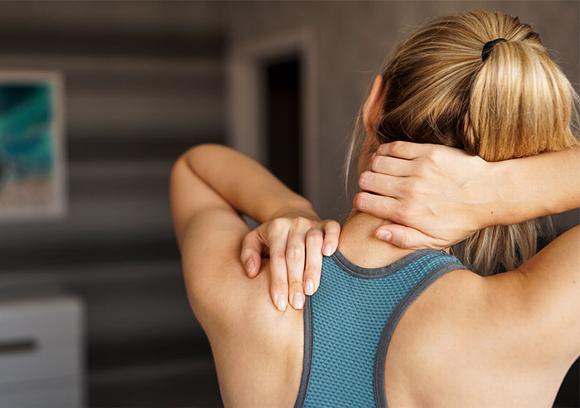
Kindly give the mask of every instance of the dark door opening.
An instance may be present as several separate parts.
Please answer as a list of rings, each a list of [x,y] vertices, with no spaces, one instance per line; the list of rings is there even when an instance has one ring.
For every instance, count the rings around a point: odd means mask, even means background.
[[[303,194],[302,175],[302,116],[301,61],[299,55],[293,55],[286,58],[266,63],[264,68],[265,84],[265,125],[266,161],[270,170],[290,188],[299,194]]]

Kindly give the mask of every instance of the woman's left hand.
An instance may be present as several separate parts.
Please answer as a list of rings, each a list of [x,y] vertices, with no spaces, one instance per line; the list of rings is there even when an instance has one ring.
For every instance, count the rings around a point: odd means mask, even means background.
[[[340,233],[340,224],[333,220],[321,220],[316,216],[310,213],[298,212],[289,212],[262,224],[247,234],[242,243],[241,260],[249,277],[253,278],[258,275],[261,265],[261,257],[263,253],[269,255],[271,276],[270,283],[270,293],[273,303],[280,311],[284,311],[289,303],[296,309],[302,309],[305,301],[305,295],[312,295],[319,287],[322,262],[322,255],[330,256],[334,253],[338,245],[338,240]]]
[[[411,249],[425,248],[444,249],[463,240],[478,230],[486,226],[485,221],[496,205],[494,199],[496,186],[499,181],[493,180],[491,170],[493,163],[486,162],[481,157],[469,155],[465,151],[447,146],[397,141],[381,145],[371,163],[370,171],[362,172],[359,182],[362,191],[357,194],[354,201],[355,209],[389,221],[389,223],[379,227],[376,232],[377,238],[402,248]]]

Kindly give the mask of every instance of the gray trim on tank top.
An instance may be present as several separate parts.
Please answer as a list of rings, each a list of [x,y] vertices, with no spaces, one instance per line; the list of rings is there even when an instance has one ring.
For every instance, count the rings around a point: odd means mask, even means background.
[[[396,272],[425,254],[441,252],[445,255],[449,255],[445,251],[430,249],[419,249],[386,266],[375,268],[367,268],[356,265],[349,260],[337,249],[332,257],[345,271],[359,278],[370,279],[380,278]],[[306,296],[303,315],[304,339],[304,346],[302,371],[298,394],[293,408],[302,408],[307,394],[312,360],[313,335],[312,324],[312,313],[310,296]],[[396,317],[397,323],[407,306],[421,293],[418,289],[423,289],[444,273],[456,269],[465,267],[459,263],[447,263],[427,274],[419,284],[415,286],[397,306],[391,315]],[[375,360],[375,400],[379,407],[386,407],[386,400],[383,386],[377,394],[377,378],[383,378],[385,360],[379,363]],[[377,350],[377,355],[386,354],[386,350],[396,324],[391,324],[390,318],[383,330]],[[384,354],[381,348],[384,342]]]
[[[389,345],[397,325],[404,313],[417,297],[421,294],[434,282],[440,277],[446,273],[454,270],[465,269],[464,265],[460,263],[451,261],[442,265],[425,275],[422,279],[398,304],[389,317],[381,335],[377,348],[375,358],[375,373],[374,384],[375,400],[377,408],[388,408],[385,387],[385,371],[386,357]]]
[[[447,256],[450,256],[445,251],[432,249],[420,249],[408,254],[386,266],[374,268],[370,268],[362,267],[353,263],[349,260],[337,249],[332,256],[340,266],[352,275],[361,278],[370,279],[381,278],[396,272],[400,270],[423,255],[430,253],[442,253]]]
[[[302,408],[305,401],[309,381],[312,358],[312,349],[313,341],[312,324],[311,301],[310,296],[306,296],[303,315],[304,327],[304,346],[302,371],[298,395],[293,408]]]

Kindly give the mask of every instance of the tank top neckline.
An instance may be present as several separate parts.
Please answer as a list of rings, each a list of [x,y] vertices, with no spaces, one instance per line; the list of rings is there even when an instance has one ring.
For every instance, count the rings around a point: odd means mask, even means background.
[[[355,276],[365,278],[377,278],[386,276],[396,272],[423,256],[430,254],[442,254],[448,256],[452,256],[443,250],[439,250],[427,248],[416,250],[384,266],[371,268],[359,266],[351,261],[337,248],[335,252],[331,257],[348,272]]]

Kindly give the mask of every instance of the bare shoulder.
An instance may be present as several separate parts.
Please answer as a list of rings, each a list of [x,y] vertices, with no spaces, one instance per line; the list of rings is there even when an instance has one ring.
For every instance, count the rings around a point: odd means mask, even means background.
[[[515,270],[487,278],[488,284],[487,308],[498,311],[491,315],[498,319],[511,319],[510,323],[514,324],[521,323],[523,329],[537,347],[534,351],[549,358],[574,361],[580,353],[580,227],[576,226],[558,237],[538,253]],[[503,311],[507,317],[499,316]]]
[[[480,406],[516,406],[549,405],[566,371],[573,362],[573,349],[566,338],[570,333],[563,333],[562,320],[557,316],[546,317],[539,301],[531,304],[525,275],[518,270],[485,278],[469,270],[455,270],[445,274],[424,291],[408,309],[397,326],[387,353],[384,384],[390,405],[411,406],[434,406],[433,395],[437,396],[437,406],[473,406],[475,395]],[[511,384],[506,391],[505,384]]]
[[[465,310],[454,313],[457,318],[467,318],[472,322],[463,326],[478,334],[484,335],[485,331],[490,330],[503,340],[502,347],[512,352],[544,357],[548,360],[565,364],[573,362],[580,353],[580,227],[577,226],[561,235],[515,270],[486,277],[475,277],[460,279],[455,278],[456,284],[461,286],[461,281],[467,283],[463,290],[469,293],[469,298],[463,298]]]
[[[290,308],[284,313],[278,311],[271,302],[269,295],[269,264],[265,261],[259,275],[252,279],[248,278],[239,259],[240,246],[247,229],[242,220],[232,214],[203,214],[197,219],[192,220],[182,244],[182,263],[189,299],[195,314],[209,338],[217,370],[223,400],[226,406],[273,406],[280,403],[280,399],[287,399],[286,405],[290,406],[298,391],[302,356],[302,311],[296,311]]]
[[[236,331],[240,327],[245,327],[244,331],[237,335],[248,333],[253,321],[260,321],[263,326],[276,317],[276,310],[269,297],[269,278],[268,263],[264,262],[261,273],[253,279],[248,278],[240,261],[241,243],[248,229],[242,219],[235,214],[217,209],[205,210],[193,217],[187,228],[182,246],[182,268],[190,302],[195,313],[209,336],[216,332],[222,338],[230,331]]]

